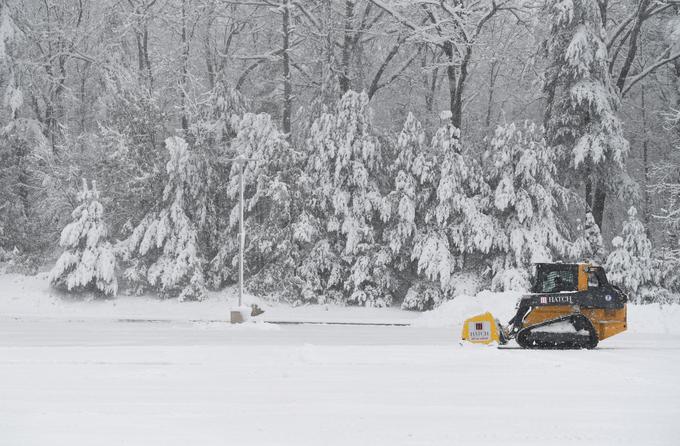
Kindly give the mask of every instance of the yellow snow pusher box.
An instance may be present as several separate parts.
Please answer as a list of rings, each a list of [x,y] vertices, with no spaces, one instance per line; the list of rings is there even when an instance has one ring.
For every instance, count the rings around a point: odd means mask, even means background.
[[[541,263],[536,265],[535,280],[530,293],[522,296],[517,304],[517,312],[509,322],[507,327],[503,327],[489,312],[467,319],[463,324],[462,339],[469,342],[488,344],[495,342],[505,344],[513,338],[520,347],[540,349],[560,349],[593,348],[602,340],[627,330],[627,295],[618,287],[610,284],[602,267],[584,263],[571,264],[557,263]]]
[[[500,325],[497,320],[495,320],[491,313],[487,312],[486,313],[467,319],[463,325],[462,334],[462,339],[472,343],[490,344],[491,342],[500,342]]]

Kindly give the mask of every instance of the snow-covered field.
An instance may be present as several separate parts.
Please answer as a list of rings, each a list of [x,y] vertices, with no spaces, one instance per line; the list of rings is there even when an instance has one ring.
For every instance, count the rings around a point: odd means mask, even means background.
[[[0,275],[0,446],[41,445],[431,445],[486,444],[673,445],[680,443],[680,311],[675,307],[629,307],[630,332],[605,341],[594,351],[529,351],[458,344],[460,320],[487,308],[504,319],[513,309],[516,295],[483,293],[477,298],[459,298],[426,315],[389,310],[317,306],[292,309],[284,305],[268,306],[263,320],[410,323],[402,326],[283,325],[260,322],[233,327],[225,322],[229,305],[225,295],[215,295],[203,303],[162,302],[146,298],[124,298],[103,302],[63,301],[48,290],[43,276],[32,278]]]

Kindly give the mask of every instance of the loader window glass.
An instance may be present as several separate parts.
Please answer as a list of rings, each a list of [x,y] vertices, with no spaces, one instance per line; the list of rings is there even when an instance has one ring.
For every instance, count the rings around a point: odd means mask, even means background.
[[[545,293],[555,293],[563,291],[575,291],[577,287],[577,271],[573,271],[570,269],[557,269],[555,270],[543,270],[538,272],[538,279],[534,292]]]
[[[589,274],[588,272],[588,287],[591,288],[595,288],[599,287],[599,281],[597,276],[594,272],[590,272]]]

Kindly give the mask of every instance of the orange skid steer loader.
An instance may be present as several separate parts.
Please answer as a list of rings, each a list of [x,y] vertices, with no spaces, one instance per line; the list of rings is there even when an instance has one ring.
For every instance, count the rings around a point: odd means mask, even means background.
[[[626,306],[628,298],[621,289],[610,284],[602,267],[584,263],[573,264],[555,263],[538,263],[536,267],[535,280],[530,293],[521,297],[517,304],[517,311],[506,328],[488,312],[465,320],[462,331],[462,339],[469,342],[486,344],[497,343],[502,345],[514,338],[521,348],[543,349],[591,349],[597,346],[598,342],[626,330],[627,326]]]

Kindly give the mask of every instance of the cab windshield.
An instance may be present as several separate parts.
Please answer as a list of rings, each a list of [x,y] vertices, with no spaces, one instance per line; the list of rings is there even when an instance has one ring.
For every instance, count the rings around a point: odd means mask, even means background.
[[[532,292],[537,293],[556,293],[566,291],[576,291],[578,283],[578,265],[547,265],[537,264],[536,278]]]

